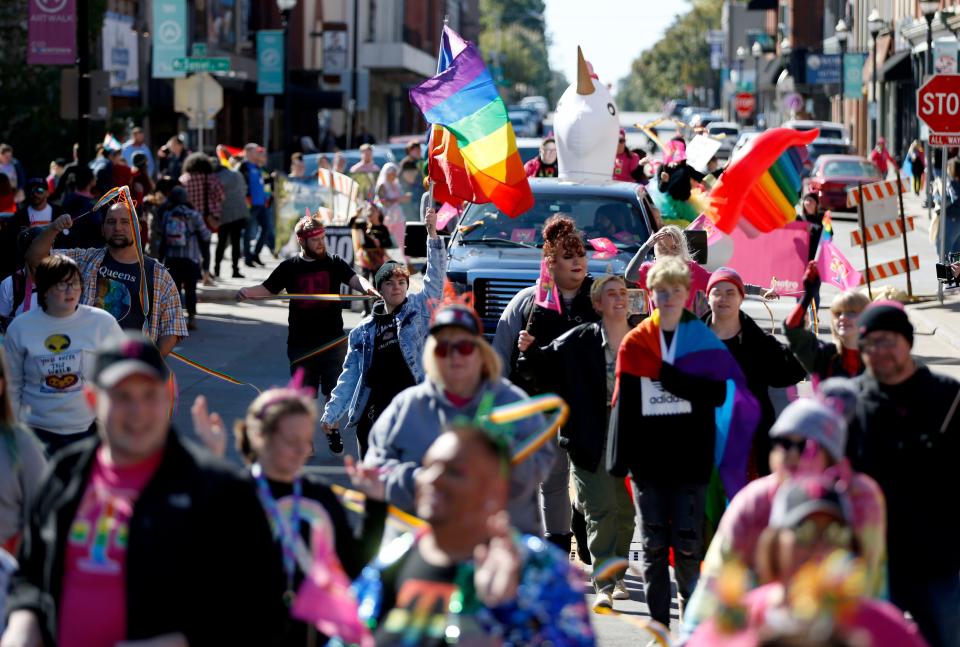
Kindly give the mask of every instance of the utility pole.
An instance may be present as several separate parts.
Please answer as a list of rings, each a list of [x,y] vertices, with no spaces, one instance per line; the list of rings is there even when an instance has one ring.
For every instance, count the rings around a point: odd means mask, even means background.
[[[89,135],[89,113],[91,100],[90,85],[90,69],[88,36],[89,30],[89,0],[77,0],[76,6],[77,16],[77,55],[78,77],[78,131],[77,135],[78,149],[78,163],[84,165],[88,162],[91,150]]]

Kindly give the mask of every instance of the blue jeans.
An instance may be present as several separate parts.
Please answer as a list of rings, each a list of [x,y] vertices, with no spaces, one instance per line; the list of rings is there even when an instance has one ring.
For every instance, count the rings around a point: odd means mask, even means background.
[[[909,612],[916,622],[921,633],[931,647],[960,647],[960,585],[960,574],[955,573],[947,576],[925,576],[921,570],[910,567],[901,567],[900,569],[890,568],[889,575],[891,601],[902,610]]]
[[[250,219],[244,235],[244,242],[245,260],[248,262],[259,255],[265,245],[273,252],[275,245],[275,236],[273,219],[271,212],[266,206],[250,206]],[[257,240],[254,248],[253,241],[256,236]]]

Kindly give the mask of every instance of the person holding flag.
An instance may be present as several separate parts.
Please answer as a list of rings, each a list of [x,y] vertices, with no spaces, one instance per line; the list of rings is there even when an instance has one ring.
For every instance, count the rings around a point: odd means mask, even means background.
[[[103,219],[102,233],[107,246],[99,248],[77,249],[57,249],[58,253],[73,259],[79,265],[83,284],[81,303],[103,309],[113,315],[122,329],[144,331],[156,343],[163,357],[168,355],[179,342],[189,334],[183,316],[179,291],[170,274],[162,264],[153,258],[143,255],[138,224],[127,188],[116,195],[127,196],[109,206]],[[58,234],[70,229],[75,221],[66,214],[59,217],[38,235],[26,252],[27,263],[32,267],[36,267],[51,254],[53,243]]]

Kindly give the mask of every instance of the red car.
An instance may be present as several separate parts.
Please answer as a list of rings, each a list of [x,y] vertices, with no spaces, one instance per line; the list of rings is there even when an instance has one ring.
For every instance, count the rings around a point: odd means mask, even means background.
[[[816,193],[819,197],[821,209],[828,210],[847,210],[847,188],[856,186],[858,182],[866,184],[882,180],[880,172],[875,165],[864,157],[852,155],[822,155],[817,159],[809,177],[804,182],[804,193]]]

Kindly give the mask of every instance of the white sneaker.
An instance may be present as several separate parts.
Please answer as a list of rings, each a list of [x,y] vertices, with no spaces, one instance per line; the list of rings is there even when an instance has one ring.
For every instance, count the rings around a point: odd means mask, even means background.
[[[597,593],[592,607],[595,613],[602,613],[613,608],[613,599],[610,592],[606,591],[602,591]]]
[[[614,588],[612,595],[612,599],[617,600],[626,600],[630,599],[630,594],[629,590],[625,586],[624,580],[618,580]]]

